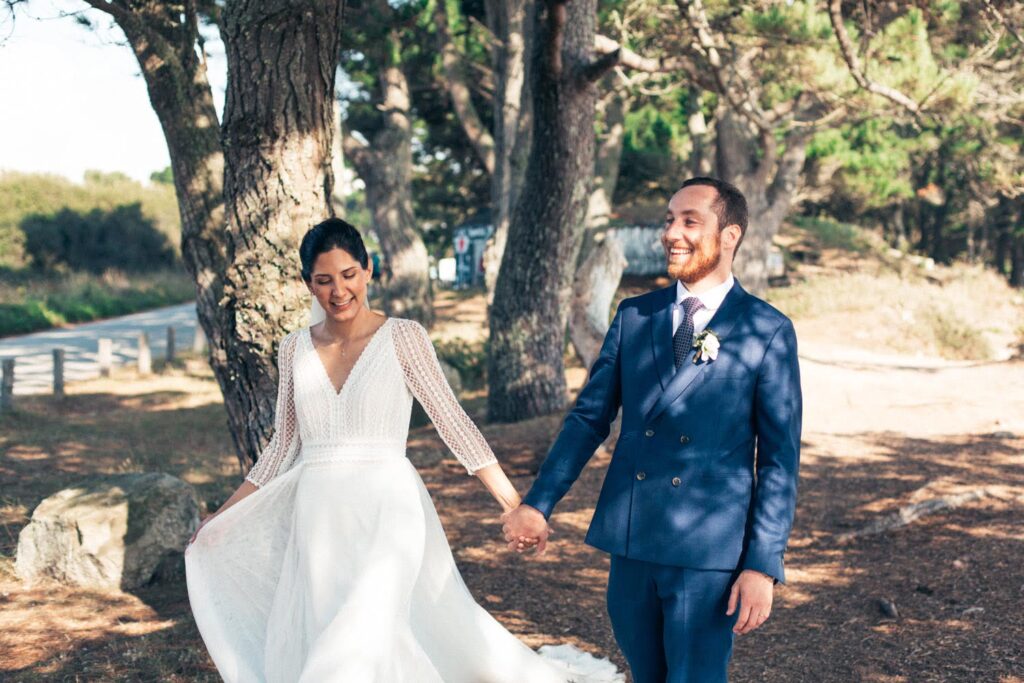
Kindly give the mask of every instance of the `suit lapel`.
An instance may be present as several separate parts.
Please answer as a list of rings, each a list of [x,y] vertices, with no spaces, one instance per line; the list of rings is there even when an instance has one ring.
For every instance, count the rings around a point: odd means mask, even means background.
[[[652,298],[651,307],[649,313],[651,333],[651,341],[662,390],[663,391],[669,386],[675,374],[674,360],[671,343],[672,331],[672,311],[678,287],[674,284],[659,291],[657,296]]]
[[[661,345],[655,344],[656,349],[662,348],[666,349],[663,353],[668,354],[670,367],[673,373],[670,380],[666,385],[663,378],[664,391],[646,415],[645,421],[649,423],[654,420],[694,382],[707,368],[710,362],[692,363],[696,351],[691,349],[688,353],[685,361],[678,371],[674,371],[674,360],[671,353],[671,315],[669,311],[669,324]],[[729,343],[728,336],[734,325],[738,322],[749,303],[749,296],[737,280],[706,328],[715,332],[724,345]]]

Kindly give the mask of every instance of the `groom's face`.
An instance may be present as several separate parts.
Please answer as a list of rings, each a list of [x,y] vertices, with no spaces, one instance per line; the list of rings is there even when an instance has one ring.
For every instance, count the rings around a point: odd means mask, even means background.
[[[722,261],[722,243],[717,216],[712,207],[718,196],[716,188],[708,186],[696,185],[681,189],[670,200],[661,239],[666,254],[668,275],[687,284],[698,282],[716,270]]]

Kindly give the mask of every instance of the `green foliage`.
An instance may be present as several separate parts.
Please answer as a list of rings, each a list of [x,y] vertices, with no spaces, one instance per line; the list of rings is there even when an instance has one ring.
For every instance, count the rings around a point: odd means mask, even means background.
[[[173,186],[174,180],[172,168],[168,166],[159,171],[153,172],[150,176],[150,180],[155,183],[159,183]]]
[[[189,276],[181,270],[158,270],[139,275],[128,275],[110,270],[100,276],[81,273],[40,277],[33,273],[22,270],[0,270],[0,336],[23,334],[64,324],[82,322],[123,315],[191,300],[194,296],[194,285]]]
[[[824,131],[816,135],[808,145],[807,154],[809,162],[821,164],[835,171],[830,177],[835,192],[841,195],[858,212],[884,207],[899,199],[906,199],[913,196],[911,169],[911,154],[923,144],[921,138],[912,132],[908,134],[903,127],[894,126],[892,121],[869,119]]]
[[[52,218],[64,210],[83,215],[95,210],[102,212],[114,212],[117,208],[137,204],[143,221],[163,235],[173,251],[178,254],[180,239],[180,221],[174,189],[171,185],[157,184],[147,187],[121,174],[107,174],[91,171],[85,174],[83,183],[74,183],[59,176],[10,172],[0,172],[0,265],[17,268],[27,264],[26,239],[22,224],[30,215],[37,219]]]
[[[476,343],[472,344],[461,339],[439,342],[434,343],[438,357],[456,369],[465,387],[469,389],[477,389],[486,385],[486,370],[488,351],[486,343]]]
[[[141,205],[137,203],[115,207],[109,211],[95,209],[83,214],[64,208],[52,216],[30,215],[22,221],[21,228],[25,235],[25,251],[33,266],[42,270],[51,271],[64,267],[98,274],[110,269],[136,271],[173,266],[175,254],[165,235],[161,233],[143,216]]]
[[[620,172],[615,194],[615,201],[619,203],[641,201],[652,196],[663,197],[665,193],[673,191],[679,183],[679,179],[684,173],[685,164],[692,145],[686,125],[686,96],[685,91],[683,95],[668,102],[646,102],[626,114]]]

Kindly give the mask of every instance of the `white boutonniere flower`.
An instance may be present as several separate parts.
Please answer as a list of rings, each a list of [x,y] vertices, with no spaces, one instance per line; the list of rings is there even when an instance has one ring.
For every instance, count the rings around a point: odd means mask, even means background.
[[[704,361],[710,362],[716,359],[720,346],[720,341],[716,333],[710,329],[706,329],[694,338],[693,348],[698,350],[693,360],[694,364]]]

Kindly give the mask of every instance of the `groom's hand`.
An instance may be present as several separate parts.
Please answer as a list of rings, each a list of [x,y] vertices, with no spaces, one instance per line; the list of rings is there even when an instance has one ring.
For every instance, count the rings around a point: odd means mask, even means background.
[[[773,599],[774,578],[756,570],[743,570],[732,586],[728,604],[727,615],[731,616],[736,610],[739,602],[739,615],[733,629],[734,634],[742,635],[750,632],[761,626],[770,616]]]
[[[525,504],[521,504],[516,508],[502,515],[503,531],[510,550],[522,552],[536,545],[538,554],[544,554],[548,538],[552,532],[543,514],[537,509]]]

